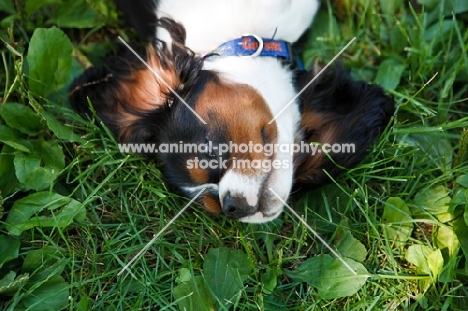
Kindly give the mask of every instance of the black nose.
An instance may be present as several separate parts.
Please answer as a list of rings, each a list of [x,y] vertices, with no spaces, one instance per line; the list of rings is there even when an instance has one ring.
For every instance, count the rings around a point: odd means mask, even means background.
[[[229,192],[223,199],[223,203],[222,210],[225,215],[230,218],[237,219],[253,214],[255,210],[255,208],[247,204],[244,197],[239,198],[237,197],[232,197]]]

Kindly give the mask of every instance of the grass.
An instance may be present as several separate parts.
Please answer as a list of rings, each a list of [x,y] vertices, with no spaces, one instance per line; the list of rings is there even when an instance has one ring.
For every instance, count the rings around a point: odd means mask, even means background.
[[[169,190],[159,170],[159,163],[139,156],[119,154],[114,137],[96,120],[83,120],[70,109],[66,99],[66,85],[82,71],[81,64],[99,63],[100,57],[118,48],[117,34],[129,39],[136,37],[120,19],[110,2],[76,1],[74,6],[57,1],[42,4],[31,1],[2,1],[0,38],[5,42],[1,49],[4,70],[1,74],[0,139],[3,145],[0,157],[0,310],[179,310],[186,306],[195,310],[214,308],[221,310],[400,310],[465,310],[468,303],[468,210],[468,170],[467,165],[468,133],[468,58],[467,5],[462,1],[345,1],[322,2],[322,9],[301,53],[306,63],[330,60],[353,36],[358,38],[342,56],[342,61],[355,77],[381,83],[395,99],[397,111],[392,123],[359,166],[343,174],[333,183],[320,188],[295,194],[290,203],[321,236],[362,273],[356,277],[349,275],[303,225],[287,211],[279,219],[265,225],[249,225],[208,215],[196,204],[173,223],[131,268],[131,272],[116,276],[122,267],[158,233],[188,201]],[[62,29],[66,39],[55,33],[53,43],[71,41],[79,62],[73,61],[65,48],[56,55],[67,55],[71,62],[63,77],[54,75],[49,90],[41,86],[55,63],[46,61],[36,65],[34,56],[44,53],[36,43],[34,29],[53,25]],[[45,207],[21,201],[37,193],[46,202],[53,192],[59,198]],[[22,214],[33,211],[16,222],[12,216],[22,203]],[[215,284],[209,275],[215,275],[225,283]],[[237,295],[228,296],[231,284]],[[340,283],[339,277],[346,277],[346,284]]]

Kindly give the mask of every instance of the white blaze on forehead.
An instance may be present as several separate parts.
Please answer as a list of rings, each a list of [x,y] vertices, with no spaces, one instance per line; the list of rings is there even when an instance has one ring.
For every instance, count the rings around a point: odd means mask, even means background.
[[[249,176],[232,170],[228,170],[221,180],[219,184],[219,192],[221,204],[228,191],[231,197],[244,197],[247,203],[251,206],[257,206],[259,200],[260,192],[262,185],[262,179],[257,176]]]

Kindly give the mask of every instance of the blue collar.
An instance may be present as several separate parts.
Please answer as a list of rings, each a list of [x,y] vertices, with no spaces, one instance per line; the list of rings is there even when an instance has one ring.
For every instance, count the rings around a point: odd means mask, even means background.
[[[224,43],[208,54],[204,56],[206,61],[212,61],[220,57],[231,56],[253,57],[262,56],[276,57],[284,61],[290,62],[292,58],[291,53],[291,47],[290,43],[284,41],[267,39],[251,34],[246,34],[241,37]]]

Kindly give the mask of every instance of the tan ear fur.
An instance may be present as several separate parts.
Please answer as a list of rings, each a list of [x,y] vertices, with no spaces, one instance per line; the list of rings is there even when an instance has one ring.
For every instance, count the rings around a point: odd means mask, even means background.
[[[124,77],[120,82],[120,88],[118,98],[120,99],[120,103],[117,107],[123,127],[128,129],[130,125],[138,119],[140,114],[160,108],[167,103],[171,96],[171,91],[177,88],[179,80],[174,69],[173,63],[166,61],[164,66],[154,47],[150,46],[147,50],[147,63],[149,67],[143,64],[138,70],[133,70],[128,77]],[[123,140],[128,136],[127,130],[123,130],[120,135]]]
[[[178,81],[172,63],[168,63],[168,68],[164,68],[158,55],[153,47],[149,47],[148,50],[147,63],[150,67],[144,66],[139,70],[133,71],[129,78],[121,82],[121,96],[128,105],[128,107],[139,111],[150,110],[157,108],[165,103],[168,95],[170,95],[172,89],[176,88]]]

